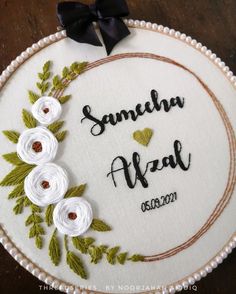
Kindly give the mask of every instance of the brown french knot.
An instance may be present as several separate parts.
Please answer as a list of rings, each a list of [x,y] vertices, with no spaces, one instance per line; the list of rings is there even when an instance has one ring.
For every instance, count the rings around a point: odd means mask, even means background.
[[[50,188],[50,185],[48,181],[44,180],[43,182],[42,180],[41,186],[44,188],[42,189],[46,189]]]
[[[68,214],[68,218],[71,220],[75,220],[77,218],[77,214],[75,212],[71,212]]]
[[[42,152],[42,146],[41,142],[37,141],[35,141],[32,145],[32,149],[37,153]]]

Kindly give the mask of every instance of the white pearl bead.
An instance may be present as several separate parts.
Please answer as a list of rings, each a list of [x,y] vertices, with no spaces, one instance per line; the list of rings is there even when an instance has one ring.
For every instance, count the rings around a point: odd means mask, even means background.
[[[207,51],[207,47],[205,46],[204,45],[201,49],[201,51],[205,53]]]
[[[182,283],[183,289],[187,289],[189,285],[187,281],[183,281]]]
[[[11,74],[14,70],[14,67],[11,65],[10,64],[7,68],[7,69]]]
[[[45,278],[45,283],[49,285],[51,285],[53,281],[52,277],[48,276]]]
[[[221,62],[221,59],[220,58],[216,58],[215,61],[216,65],[217,64]]]
[[[35,268],[32,270],[32,274],[35,276],[38,276],[39,274],[39,269]]]
[[[163,289],[162,292],[162,294],[168,294],[168,290],[167,289]]]
[[[183,288],[182,285],[179,284],[175,286],[175,290],[178,292],[182,291]]]
[[[157,30],[158,28],[158,26],[155,22],[153,25],[152,23],[152,28],[153,30]]]
[[[20,56],[19,55],[16,59],[19,64],[23,62],[23,58]]]
[[[199,49],[203,46],[202,45],[201,43],[197,43],[196,46],[197,49]]]
[[[8,241],[8,239],[7,238],[3,236],[3,237],[0,238],[0,243],[1,241],[2,245],[5,245]]]
[[[27,52],[22,52],[21,55],[24,59],[28,58],[28,56],[29,56]]]
[[[51,285],[53,288],[58,289],[59,285],[59,284],[58,280],[54,280]]]
[[[22,256],[19,252],[18,254],[16,254],[14,258],[15,258],[15,260],[19,262],[22,258]]]
[[[235,241],[231,241],[229,244],[229,245],[233,250],[236,246],[236,242]],[[231,78],[233,83],[235,80],[236,82],[236,77],[235,76]]]
[[[180,38],[181,40],[185,40],[186,38],[186,34],[182,33],[184,34],[181,34]]]
[[[226,65],[223,69],[223,72],[228,72],[229,71],[229,67],[227,66]]]
[[[174,29],[170,29],[169,34],[169,35],[173,36],[175,34],[175,30]]]
[[[220,256],[216,256],[216,258],[215,259],[218,264],[222,263],[223,261],[222,257]]]
[[[15,256],[17,253],[17,249],[16,248],[12,248],[9,252],[12,256]],[[1,238],[0,241],[1,243]]]
[[[216,54],[214,52],[212,55],[211,53],[210,59],[214,60],[216,58]]]
[[[204,270],[201,270],[200,273],[201,277],[205,277],[207,274],[208,273]]]
[[[79,294],[80,292],[78,288],[76,288],[73,293],[74,294]]]
[[[30,264],[27,264],[26,269],[31,272],[32,272],[33,268],[34,268],[32,263],[28,263]]]
[[[211,261],[211,263],[210,263],[212,268],[217,268],[217,263],[215,261]]]
[[[140,23],[140,27],[144,28],[146,26],[146,22],[142,20]]]
[[[38,44],[40,48],[43,48],[44,46],[44,42],[45,41],[42,40],[38,41]]]
[[[6,243],[4,246],[4,247],[8,252],[11,248],[12,250],[12,244],[10,243]]]
[[[33,49],[30,47],[26,49],[26,52],[30,55],[34,54],[33,53]]]
[[[233,242],[234,240],[236,243],[236,236],[234,236],[233,238]]]
[[[158,25],[158,31],[161,32],[162,32],[164,28],[163,25]]]
[[[195,281],[193,277],[189,277],[188,279],[188,283],[191,285],[192,285],[196,282]]]
[[[223,251],[220,253],[220,255],[224,260],[227,256],[227,253]]]
[[[181,33],[178,31],[175,32],[175,37],[178,38],[181,36]]]
[[[191,45],[194,46],[198,43],[197,42],[194,38],[191,42]]]
[[[62,30],[64,31],[61,31],[62,36],[65,37],[67,36],[66,31],[67,30]]]
[[[194,279],[197,281],[200,281],[201,277],[199,273],[195,273],[194,275]]]
[[[12,65],[15,69],[18,65],[18,62],[15,60],[11,62],[11,67]]]
[[[170,287],[169,288],[169,292],[170,294],[174,294],[176,291],[174,287],[172,286]]]
[[[44,281],[46,276],[47,275],[43,272],[40,272],[38,276],[38,280],[39,279],[42,281]]]
[[[189,35],[187,38],[186,36],[186,42],[189,43],[190,43],[192,39]]]
[[[26,259],[22,259],[20,262],[20,264],[22,267],[26,267],[28,262]]]
[[[56,39],[55,35],[50,35],[49,37],[50,41],[54,42]]]
[[[230,254],[232,252],[232,248],[231,248],[228,246],[226,246],[225,249],[226,253]]]
[[[65,286],[66,286],[63,282],[61,285],[60,283],[59,290],[63,292],[65,290]]]
[[[134,20],[133,19],[129,19],[128,21],[128,25],[131,26],[135,25],[134,24]]]
[[[152,27],[152,23],[151,22],[147,22],[146,24],[146,28],[151,29]]]
[[[36,51],[39,49],[38,43],[37,45],[36,43],[32,45],[33,50]]]
[[[2,73],[3,76],[7,78],[11,75],[10,74],[8,70],[4,70]]]
[[[62,38],[62,36],[61,32],[57,32],[55,35],[58,40]]]
[[[0,77],[0,82],[3,83],[7,80],[6,79],[2,74]],[[2,235],[1,233],[0,235]],[[1,232],[2,232],[2,231],[1,230]]]
[[[139,20],[135,20],[134,22],[134,26],[137,27],[139,26],[140,22]]]
[[[219,65],[222,69],[225,65],[225,63],[224,62],[220,62]]]
[[[168,34],[170,29],[167,27],[165,27],[163,31],[165,34]]]
[[[207,273],[211,273],[212,271],[212,267],[209,265],[208,264],[205,268],[205,269]]]
[[[209,56],[212,54],[212,51],[208,49],[206,52],[206,55]]]
[[[227,74],[228,77],[232,77],[233,76],[233,72],[232,71],[228,71]]]
[[[43,40],[45,44],[49,44],[50,43],[50,39],[47,37],[46,36]]]

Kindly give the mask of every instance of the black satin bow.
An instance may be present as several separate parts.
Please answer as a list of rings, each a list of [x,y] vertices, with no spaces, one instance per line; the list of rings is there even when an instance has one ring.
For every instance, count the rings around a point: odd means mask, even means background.
[[[67,36],[76,41],[82,43],[88,43],[97,46],[103,46],[96,33],[96,32],[92,22],[97,21],[106,49],[108,56],[116,44],[121,40],[130,34],[129,30],[120,17],[128,16],[129,12],[125,0],[96,0],[95,4],[90,5],[86,5],[79,2],[60,2],[57,6],[57,13],[60,23],[66,30]]]

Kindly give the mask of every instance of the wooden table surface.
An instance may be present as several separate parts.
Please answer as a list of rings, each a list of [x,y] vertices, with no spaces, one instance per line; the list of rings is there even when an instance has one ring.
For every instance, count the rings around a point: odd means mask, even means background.
[[[201,42],[214,52],[236,73],[236,0],[127,0],[130,10],[130,18],[137,19],[142,19],[164,25],[187,34]],[[55,32],[58,24],[55,12],[57,0],[0,0],[0,72],[19,54],[33,43],[46,36]],[[19,294],[23,293],[26,294],[48,293],[50,291],[54,293],[61,293],[51,289],[38,280],[15,262],[13,258],[0,245],[0,293]],[[207,277],[197,283],[197,289],[197,293],[217,293],[224,294],[236,292],[236,250],[226,259],[222,265]],[[85,3],[91,3],[91,1],[82,1]],[[190,290],[193,294],[196,291]]]

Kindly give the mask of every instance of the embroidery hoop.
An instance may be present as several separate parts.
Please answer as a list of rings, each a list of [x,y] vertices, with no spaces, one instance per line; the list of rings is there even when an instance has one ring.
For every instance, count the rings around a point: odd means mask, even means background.
[[[207,56],[212,61],[221,68],[225,75],[236,88],[236,78],[226,65],[213,53],[200,43],[185,35],[163,26],[155,24],[147,23],[143,21],[124,20],[130,27],[139,28],[158,32],[178,39],[192,46]],[[67,284],[63,281],[50,276],[50,275],[31,262],[16,246],[9,238],[6,231],[2,227],[2,231],[0,228],[0,241],[13,257],[23,266],[34,275],[36,275],[39,279],[52,286],[62,291],[66,291],[66,287],[73,287],[76,294],[83,289]],[[170,285],[166,286],[168,292],[173,293],[181,289],[187,285],[192,284],[197,280],[205,276],[223,260],[232,250],[236,245],[236,234],[234,234],[227,243],[227,245],[203,267],[193,274],[185,278]],[[11,75],[25,61],[34,54],[43,48],[66,37],[65,31],[62,31],[41,40],[36,44],[34,44],[14,60],[1,75],[0,80],[0,89],[2,88]],[[94,293],[103,293],[98,291],[91,291]],[[235,136],[234,138],[234,149],[235,147]],[[89,293],[92,292],[88,290],[85,292]]]

